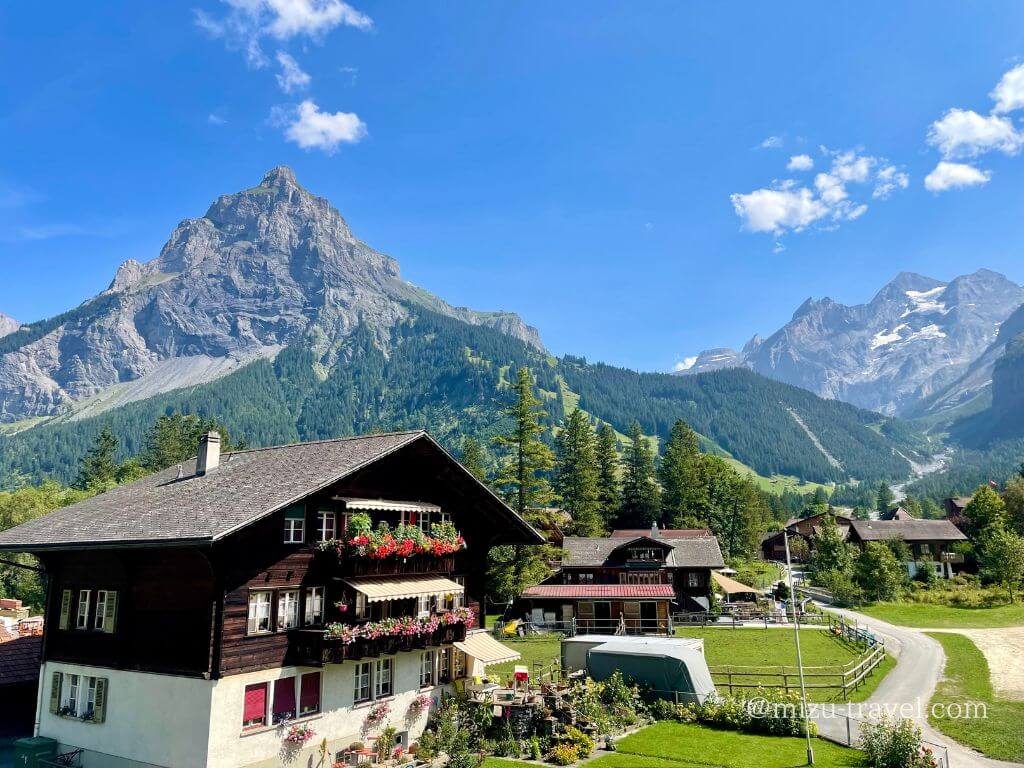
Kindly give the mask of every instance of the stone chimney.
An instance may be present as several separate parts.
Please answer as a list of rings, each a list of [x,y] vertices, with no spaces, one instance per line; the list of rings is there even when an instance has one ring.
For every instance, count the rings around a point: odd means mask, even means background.
[[[220,436],[218,432],[211,431],[200,437],[197,457],[196,470],[196,476],[202,476],[216,470],[219,465],[220,457]]]
[[[659,538],[659,531],[657,522],[653,522],[651,527],[650,534],[650,538]]]

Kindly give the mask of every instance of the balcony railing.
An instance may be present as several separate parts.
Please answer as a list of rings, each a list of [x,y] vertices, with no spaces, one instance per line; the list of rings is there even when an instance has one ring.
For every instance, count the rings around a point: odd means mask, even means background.
[[[337,573],[344,577],[403,575],[415,575],[435,573],[446,574],[454,573],[455,567],[455,556],[451,554],[441,556],[426,554],[419,554],[405,558],[393,557],[384,559],[345,557],[338,559]],[[321,552],[320,556],[333,559],[338,558],[334,551]]]
[[[433,633],[414,636],[393,636],[370,639],[361,638],[347,644],[339,638],[327,638],[322,630],[306,629],[293,630],[289,634],[289,663],[306,666],[318,666],[375,657],[445,645],[464,640],[466,636],[466,624],[460,623],[438,627]]]

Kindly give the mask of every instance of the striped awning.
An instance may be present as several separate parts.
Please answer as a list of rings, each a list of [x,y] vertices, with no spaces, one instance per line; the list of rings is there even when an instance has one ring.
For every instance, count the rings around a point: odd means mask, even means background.
[[[482,629],[468,633],[465,640],[453,643],[455,647],[464,652],[469,657],[476,659],[485,665],[503,663],[521,658],[521,654],[504,645],[494,638],[487,632]]]
[[[435,596],[460,595],[464,593],[464,587],[456,582],[446,578],[431,576],[421,576],[417,577],[369,579],[358,579],[345,580],[346,584],[366,596],[368,602]]]
[[[439,512],[442,508],[437,505],[428,503],[379,499],[370,499],[346,497],[335,497],[339,500],[343,501],[347,510],[382,511],[393,511],[406,512],[429,513]]]

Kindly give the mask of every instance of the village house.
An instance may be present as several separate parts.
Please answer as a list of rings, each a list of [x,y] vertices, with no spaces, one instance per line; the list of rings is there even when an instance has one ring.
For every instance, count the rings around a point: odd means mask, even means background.
[[[370,744],[386,723],[397,728],[396,745],[408,746],[423,731],[429,700],[489,662],[517,657],[489,636],[470,629],[481,616],[487,552],[495,544],[540,544],[544,539],[422,431],[333,440],[220,454],[218,434],[203,438],[197,458],[0,533],[0,550],[35,552],[48,573],[49,589],[36,720],[38,735],[56,740],[62,753],[80,749],[84,768],[240,768],[317,764],[320,741],[326,739],[329,765],[355,740]]]
[[[769,533],[764,536],[761,543],[762,557],[767,560],[782,562],[786,560],[784,534],[788,534],[790,538],[791,560],[798,561],[802,559],[792,554],[794,539],[801,539],[806,545],[806,551],[811,552],[814,535],[821,526],[830,513],[826,512],[820,512],[804,518],[792,518],[785,523],[784,530]],[[844,513],[834,512],[835,522],[843,536],[847,536],[852,517]]]
[[[656,633],[668,631],[670,614],[682,612],[707,611],[710,606],[712,569],[724,567],[724,563],[717,539],[706,529],[658,529],[656,525],[649,530],[617,530],[607,537],[563,537],[561,565],[557,572],[542,584],[525,589],[520,601],[524,611],[537,623],[575,623],[577,632],[612,633],[616,631]]]
[[[939,578],[953,578],[964,562],[963,554],[953,551],[953,546],[958,542],[966,541],[967,537],[954,525],[947,520],[928,520],[909,517],[904,519],[851,521],[849,541],[862,547],[869,542],[899,539],[906,543],[910,551],[911,559],[904,564],[912,578],[922,568],[932,568]]]

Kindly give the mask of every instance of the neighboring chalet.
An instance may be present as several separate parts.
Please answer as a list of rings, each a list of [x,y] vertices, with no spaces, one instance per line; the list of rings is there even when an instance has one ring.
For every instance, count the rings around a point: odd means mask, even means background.
[[[578,632],[613,632],[621,627],[629,632],[665,632],[672,613],[709,610],[712,569],[724,567],[724,561],[716,538],[706,529],[659,529],[655,526],[648,530],[617,530],[607,537],[564,537],[560,569],[544,583],[523,591],[521,604],[536,622],[576,622]]]
[[[968,496],[966,497],[951,497],[943,500],[943,508],[945,512],[947,520],[962,530],[966,527],[967,520],[964,511],[967,506],[971,501],[973,497]]]
[[[784,530],[766,534],[761,545],[763,558],[767,560],[780,561],[785,561],[785,548],[784,533],[789,533],[791,549],[794,538],[801,538],[807,545],[807,551],[811,551],[813,536],[830,513],[822,512],[803,518],[792,518],[785,523]],[[851,516],[837,512],[833,515],[841,533],[846,536],[852,520]],[[791,559],[796,560],[799,558],[792,557],[791,551]]]
[[[919,519],[910,512],[901,506],[897,506],[879,514],[879,520],[886,521],[906,521]]]
[[[398,730],[396,745],[415,741],[425,724],[427,712],[414,702],[452,688],[455,681],[490,661],[517,657],[488,636],[467,631],[480,614],[488,549],[498,544],[540,544],[544,539],[423,432],[404,432],[234,452],[220,456],[218,434],[205,435],[197,458],[0,533],[0,550],[34,552],[47,570],[49,589],[42,657],[38,735],[55,739],[63,753],[81,748],[84,768],[221,768],[319,765],[320,742],[326,740],[329,766],[352,741],[371,742],[382,727],[367,715],[390,707],[385,721]],[[315,735],[303,745],[284,740],[292,724],[311,727]],[[366,525],[384,522],[396,536],[365,535]]]
[[[904,520],[851,520],[849,541],[862,547],[868,542],[901,539],[908,545],[913,559],[904,564],[912,577],[923,567],[931,567],[939,578],[953,578],[957,570],[954,566],[964,564],[964,556],[952,550],[952,545],[967,538],[957,527],[947,520],[935,520],[910,518]]]

